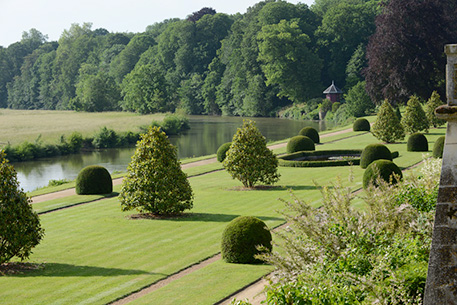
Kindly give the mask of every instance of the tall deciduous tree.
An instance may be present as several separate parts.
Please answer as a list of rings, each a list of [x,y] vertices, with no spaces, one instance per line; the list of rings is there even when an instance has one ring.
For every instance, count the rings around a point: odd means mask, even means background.
[[[378,5],[377,1],[356,0],[340,0],[338,1],[326,1],[328,5],[323,16],[322,22],[316,33],[318,40],[319,54],[323,60],[324,64],[323,73],[323,80],[325,84],[330,83],[333,79],[340,86],[344,87],[346,78],[346,66],[359,45],[366,45],[370,36],[375,32],[375,18],[378,11]]]
[[[187,175],[182,171],[180,163],[177,157],[176,147],[171,145],[165,133],[161,131],[159,127],[150,127],[147,133],[142,135],[132,159],[127,168],[127,175],[123,181],[121,191],[119,197],[123,211],[136,209],[142,212],[146,212],[161,215],[169,215],[178,214],[187,209],[191,209],[193,205],[193,195],[191,187],[187,179]]]
[[[121,99],[119,87],[112,77],[101,71],[94,75],[89,75],[83,78],[78,84],[76,90],[76,97],[77,101],[75,106],[76,110],[81,110],[91,112],[112,111],[118,109],[118,104]]]
[[[407,103],[405,111],[402,117],[401,122],[403,126],[405,131],[412,134],[416,132],[423,131],[428,132],[429,124],[428,120],[424,111],[421,105],[417,96],[411,96]]]
[[[124,110],[131,111],[135,111],[143,114],[147,113],[164,112],[174,110],[174,107],[171,102],[168,84],[163,74],[163,72],[151,64],[147,64],[136,68],[126,76],[123,82],[122,91],[124,98],[120,105]]]
[[[280,176],[277,172],[278,160],[271,150],[267,148],[265,139],[255,125],[255,121],[245,120],[242,127],[238,129],[234,136],[230,147],[226,154],[226,159],[222,162],[225,168],[230,174],[232,178],[240,180],[245,187],[252,187],[257,183],[273,184],[278,181]]]
[[[381,15],[376,18],[376,32],[371,38],[367,49],[368,67],[366,71],[367,90],[375,103],[380,103],[385,98],[396,104],[404,104],[410,96],[415,94],[424,100],[428,98],[433,90],[437,89],[442,96],[445,88],[443,79],[445,64],[445,57],[443,53],[443,46],[447,43],[455,42],[457,24],[454,22],[456,3],[452,0],[391,0],[386,2]]]
[[[30,204],[31,201],[20,187],[17,178],[17,174],[13,167],[6,158],[4,151],[0,149],[0,264],[7,262],[14,257],[25,259],[29,257],[32,251],[32,248],[39,244],[44,235],[44,231],[41,227],[37,213],[33,209]]]
[[[380,140],[388,143],[392,143],[398,140],[404,139],[405,134],[404,129],[392,106],[386,99],[379,109],[376,120],[372,127],[372,133],[376,138]]]
[[[309,36],[303,33],[299,26],[297,21],[290,22],[282,19],[278,24],[267,25],[263,27],[261,31],[258,35],[259,43],[259,54],[258,58],[262,64],[262,70],[266,76],[266,80],[267,85],[278,85],[280,89],[278,96],[284,96],[297,103],[301,103],[318,94],[321,88],[320,75],[322,63],[318,56],[311,51],[308,47],[310,40]]]

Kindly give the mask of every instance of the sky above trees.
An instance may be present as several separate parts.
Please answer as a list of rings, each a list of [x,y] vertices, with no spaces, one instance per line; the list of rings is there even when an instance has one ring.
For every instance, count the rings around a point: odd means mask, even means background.
[[[247,8],[255,4],[259,0],[234,0],[230,1],[222,0],[137,0],[124,1],[92,0],[67,1],[55,0],[0,0],[0,46],[6,47],[10,44],[21,40],[22,33],[33,28],[48,36],[50,40],[58,40],[64,30],[70,28],[71,24],[89,22],[93,23],[93,29],[104,28],[111,32],[143,32],[148,25],[171,18],[179,18],[184,19],[188,15],[205,7],[211,7],[218,12],[229,14],[245,13]],[[295,4],[299,2],[309,5],[313,4],[315,0],[287,0]]]

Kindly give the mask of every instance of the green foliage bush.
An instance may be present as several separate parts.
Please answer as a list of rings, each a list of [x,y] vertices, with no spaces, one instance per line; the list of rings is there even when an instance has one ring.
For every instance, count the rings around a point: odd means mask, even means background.
[[[287,153],[292,153],[300,151],[308,151],[315,150],[315,146],[314,141],[309,138],[310,137],[302,136],[294,136],[288,141],[286,149]]]
[[[424,134],[420,133],[414,133],[408,138],[407,145],[407,151],[428,151],[428,141]]]
[[[436,159],[425,159],[420,178],[410,175],[406,181],[401,181],[394,187],[381,180],[379,187],[366,189],[362,197],[356,194],[340,179],[328,186],[320,187],[322,195],[322,203],[318,208],[295,197],[285,202],[287,209],[284,215],[288,224],[287,230],[277,232],[277,244],[283,249],[261,256],[267,262],[277,267],[272,275],[278,282],[267,288],[267,304],[394,304],[421,304],[421,298],[424,291],[434,215],[433,211],[428,212],[411,206],[414,196],[401,196],[407,189],[418,188],[424,189],[426,194],[436,194],[439,179],[440,167]],[[364,209],[354,208],[354,200],[363,200]]]
[[[305,127],[300,130],[299,135],[309,137],[313,142],[317,144],[320,143],[320,139],[318,131],[314,128],[310,127]]]
[[[349,114],[354,117],[361,117],[371,113],[374,110],[375,106],[368,95],[365,89],[366,85],[366,81],[360,81],[349,90],[347,94],[345,94],[346,106],[347,104]]]
[[[440,136],[436,141],[434,145],[432,155],[436,158],[441,158],[443,157],[443,153],[445,141],[445,136]]]
[[[372,162],[376,160],[383,159],[392,161],[392,154],[391,152],[385,145],[381,144],[368,144],[363,150],[361,154],[361,158],[360,165],[363,168],[367,168]]]
[[[249,216],[239,216],[230,222],[223,231],[221,247],[222,257],[227,263],[240,263],[245,264],[258,263],[263,262],[254,256],[261,253],[257,248],[258,246],[262,246],[269,251],[273,248],[271,243],[272,239],[270,232],[263,221],[255,217]]]
[[[363,176],[363,186],[365,189],[372,185],[376,186],[379,185],[378,179],[381,179],[387,182],[392,184],[396,184],[403,177],[402,173],[400,169],[396,164],[389,160],[380,159],[382,160],[377,160],[372,162],[366,169]]]
[[[418,97],[414,96],[411,96],[407,103],[404,114],[401,120],[401,124],[403,125],[405,131],[409,133],[413,133],[417,132],[422,131],[428,132],[429,124],[427,117],[419,101]]]
[[[223,162],[225,160],[226,156],[226,154],[229,148],[230,148],[231,142],[228,142],[223,144],[218,148],[217,153],[217,161],[219,162]]]
[[[157,126],[161,127],[164,132],[168,135],[177,135],[181,133],[182,131],[190,129],[189,122],[188,118],[185,116],[177,114],[166,114],[166,115],[163,120],[164,121],[159,122],[155,121],[152,122],[152,126]]]
[[[354,122],[353,127],[353,131],[370,131],[370,124],[368,120],[364,118],[359,118]]]
[[[238,129],[234,136],[230,147],[226,154],[226,158],[223,162],[224,167],[233,179],[238,179],[246,187],[250,188],[259,182],[269,185],[278,181],[280,176],[277,171],[278,164],[278,160],[271,150],[267,148],[266,139],[262,135],[255,125],[255,121],[245,120],[242,127]]]
[[[437,127],[445,124],[446,120],[438,119],[435,114],[435,109],[443,104],[437,91],[433,91],[432,95],[430,97],[425,105],[424,110],[426,114],[426,116],[429,122],[430,126]]]
[[[182,170],[177,155],[176,147],[171,145],[166,134],[157,127],[150,127],[147,133],[142,135],[132,159],[127,168],[127,174],[123,181],[119,198],[121,205],[122,211],[136,209],[140,212],[144,212],[159,215],[176,215],[181,213],[187,209],[191,209],[193,205],[193,193],[186,174]]]
[[[118,144],[118,136],[116,132],[115,131],[104,126],[100,130],[94,137],[92,143],[93,147],[98,149],[103,148],[109,148],[116,147]]]
[[[334,102],[332,105],[331,111],[333,112],[331,113],[335,113],[341,105],[341,103],[339,102]]]
[[[32,209],[31,201],[20,187],[19,183],[17,179],[17,174],[13,167],[6,158],[4,151],[0,149],[0,265],[11,260],[14,256],[22,260],[28,258],[32,252],[32,248],[39,244],[44,235],[44,231],[41,226],[37,213]]]
[[[101,166],[97,165],[92,165],[84,168],[80,171],[77,177],[76,182],[76,192],[78,195],[99,194],[108,194],[112,193],[113,184],[111,176],[107,169]]]
[[[372,133],[376,138],[380,140],[388,143],[392,143],[398,140],[402,140],[405,135],[403,126],[398,118],[389,102],[385,100],[379,109],[376,120],[372,127]]]

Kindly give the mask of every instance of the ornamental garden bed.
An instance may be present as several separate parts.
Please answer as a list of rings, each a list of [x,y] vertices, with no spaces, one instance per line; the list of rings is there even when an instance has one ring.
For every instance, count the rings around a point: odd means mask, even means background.
[[[360,161],[361,149],[349,149],[345,150],[331,150],[309,151],[304,151],[283,155],[278,157],[278,162],[279,166],[288,167],[323,167],[338,166],[359,165]],[[395,158],[399,156],[399,151],[392,152],[392,158]]]

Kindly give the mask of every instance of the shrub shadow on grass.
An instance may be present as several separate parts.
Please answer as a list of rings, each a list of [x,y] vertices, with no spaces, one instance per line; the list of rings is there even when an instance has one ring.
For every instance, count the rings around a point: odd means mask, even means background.
[[[90,266],[81,266],[68,264],[54,263],[33,264],[29,263],[12,263],[7,265],[9,266],[0,274],[11,277],[78,277],[101,276],[116,276],[142,274],[156,274],[166,276],[166,274],[152,273],[141,270],[129,269],[109,268]]]
[[[185,213],[175,216],[159,216],[148,214],[136,214],[128,216],[131,219],[138,219],[157,220],[172,221],[209,222],[229,222],[234,219],[241,215],[225,214],[198,213]],[[284,219],[276,217],[260,216],[252,215],[264,221],[284,221]]]
[[[260,185],[250,188],[244,187],[242,186],[234,187],[226,190],[231,191],[277,191],[292,190],[296,191],[301,190],[313,190],[317,188],[315,186],[299,185],[288,186],[290,185],[283,186],[279,185],[278,186],[264,185]]]

